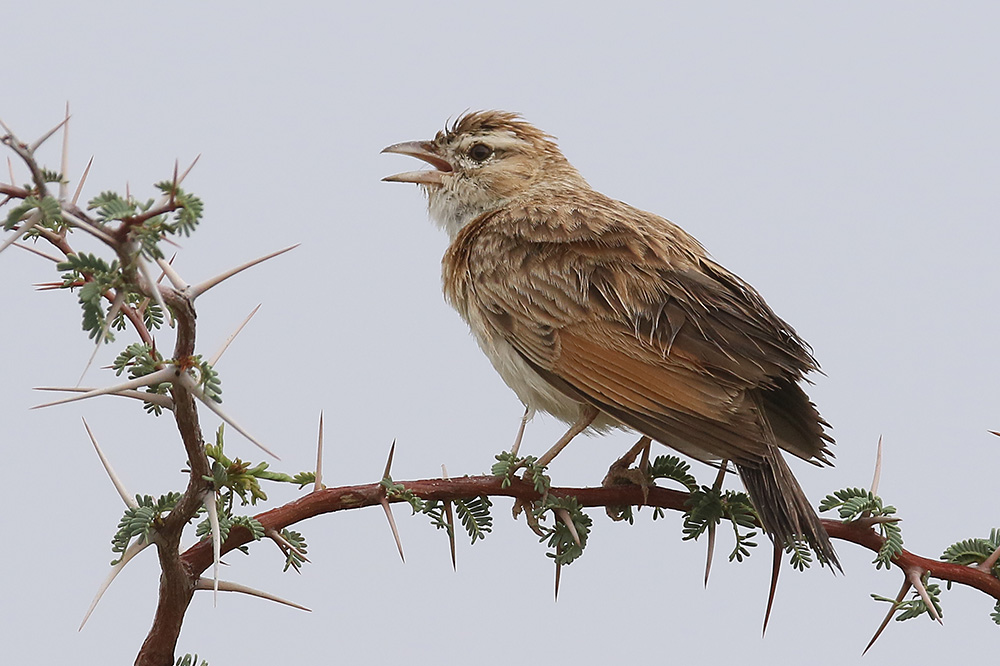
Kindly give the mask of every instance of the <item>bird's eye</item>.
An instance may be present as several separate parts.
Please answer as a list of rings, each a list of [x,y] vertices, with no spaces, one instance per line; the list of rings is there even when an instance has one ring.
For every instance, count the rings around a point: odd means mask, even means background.
[[[469,149],[468,154],[470,158],[477,162],[483,162],[493,155],[493,150],[488,145],[481,143],[476,143]]]

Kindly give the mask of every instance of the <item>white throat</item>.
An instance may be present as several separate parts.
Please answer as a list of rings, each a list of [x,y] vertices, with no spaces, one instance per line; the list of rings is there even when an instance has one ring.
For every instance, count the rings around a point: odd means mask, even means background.
[[[425,187],[428,198],[428,214],[435,224],[447,232],[450,240],[454,240],[458,233],[469,223],[481,215],[502,206],[504,202],[495,200],[486,205],[488,200],[484,197],[468,196],[469,192],[463,196],[446,186],[432,189]]]

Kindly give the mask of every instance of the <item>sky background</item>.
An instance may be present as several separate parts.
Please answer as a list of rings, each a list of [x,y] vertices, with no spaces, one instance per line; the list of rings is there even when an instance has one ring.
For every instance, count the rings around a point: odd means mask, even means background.
[[[96,156],[83,198],[111,189],[153,197],[152,184],[201,154],[185,186],[205,199],[207,218],[174,263],[191,283],[293,242],[302,246],[216,289],[199,301],[199,350],[210,355],[256,304],[264,306],[219,364],[226,410],[283,457],[276,470],[312,469],[319,410],[327,419],[326,484],[377,482],[391,441],[398,440],[393,476],[398,480],[483,473],[512,441],[522,409],[440,295],[439,261],[447,238],[430,223],[418,188],[379,181],[416,163],[378,152],[393,142],[427,138],[466,109],[511,109],[558,138],[563,151],[597,190],[672,219],[700,239],[717,260],[753,284],[813,347],[825,372],[809,390],[837,437],[835,469],[792,464],[812,502],[839,488],[870,485],[878,437],[886,443],[881,495],[899,509],[906,548],[932,558],[958,539],[988,536],[996,517],[1000,366],[998,349],[1000,118],[1000,10],[996,4],[905,2],[812,3],[603,3],[280,3],[22,3],[6,10],[0,118],[30,141],[58,122],[71,103],[70,176],[75,184],[89,157]],[[403,508],[395,510],[408,560],[401,564],[379,508],[324,516],[302,523],[312,561],[301,575],[280,573],[282,557],[269,542],[227,557],[223,576],[311,606],[309,614],[243,596],[198,594],[190,609],[178,648],[220,664],[403,659],[411,663],[505,663],[517,656],[548,663],[648,662],[657,663],[855,663],[888,608],[868,595],[895,596],[902,574],[875,570],[868,551],[840,542],[845,576],[784,570],[767,638],[759,637],[771,559],[763,548],[742,566],[725,562],[731,542],[723,530],[709,588],[702,585],[705,542],[682,542],[680,514],[652,523],[646,510],[633,527],[609,521],[598,509],[588,552],[564,572],[560,599],[552,602],[553,569],[536,537],[499,500],[494,533],[473,548],[460,540],[457,573],[452,572],[445,535]],[[91,352],[74,294],[35,292],[31,284],[57,278],[47,261],[14,249],[0,256],[1,312],[7,343],[0,397],[3,449],[0,642],[10,663],[131,663],[153,618],[158,573],[151,549],[128,566],[80,634],[76,629],[112,558],[109,544],[123,507],[86,437],[80,417],[87,419],[131,492],[155,495],[182,488],[184,456],[171,420],[147,418],[138,403],[110,399],[28,412],[45,398],[30,387],[74,384]],[[944,595],[944,627],[919,619],[891,626],[866,659],[875,663],[933,663],[994,655],[1000,630],[989,618],[993,600],[957,587]],[[555,485],[596,485],[633,438],[623,434],[579,439],[551,469]],[[540,455],[564,428],[541,415],[528,428],[523,451]],[[103,349],[84,384],[111,384],[106,366],[131,337]],[[259,451],[232,433],[229,453],[258,461]],[[276,488],[271,499],[285,502],[297,493]],[[55,141],[42,158],[59,167]],[[205,414],[206,436],[219,423]],[[695,466],[703,484],[714,472]]]

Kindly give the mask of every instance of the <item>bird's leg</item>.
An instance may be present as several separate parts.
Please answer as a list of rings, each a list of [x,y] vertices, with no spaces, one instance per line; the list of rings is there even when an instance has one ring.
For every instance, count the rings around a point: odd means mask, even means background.
[[[651,442],[650,437],[642,436],[634,446],[610,466],[607,474],[602,483],[604,487],[619,485],[634,484],[648,488],[648,481],[647,474]],[[641,453],[642,455],[638,468],[630,469],[631,465]]]
[[[610,466],[607,474],[602,482],[602,486],[607,487],[618,485],[639,485],[642,491],[644,504],[648,497],[648,490],[651,484],[648,471],[650,450],[652,441],[648,436],[642,436],[634,446]],[[625,507],[613,507],[609,506],[606,511],[613,520],[622,520],[625,516]],[[642,454],[637,468],[630,468],[630,465]]]
[[[582,409],[579,418],[555,444],[542,457],[537,460],[536,465],[541,466],[547,466],[569,443],[574,438],[588,427],[594,420],[600,411],[592,405],[585,405]]]
[[[583,405],[578,419],[555,444],[540,458],[534,464],[539,468],[547,466],[569,443],[574,438],[588,427],[598,415],[599,410],[591,405]],[[524,512],[527,521],[532,530],[541,536],[543,532],[531,510],[526,510],[530,504],[521,499],[516,499],[512,509],[512,516],[516,519],[520,513]],[[522,427],[531,418],[527,409],[522,420]],[[523,476],[527,479],[529,474],[528,469]]]
[[[511,454],[516,458],[519,448],[520,447],[527,422],[534,418],[535,410],[526,404],[524,414],[521,419],[519,428],[513,445],[511,449]]]

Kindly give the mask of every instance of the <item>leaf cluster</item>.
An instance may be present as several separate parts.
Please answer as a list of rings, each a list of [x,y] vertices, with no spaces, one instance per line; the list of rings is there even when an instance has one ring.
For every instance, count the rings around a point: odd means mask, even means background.
[[[479,540],[485,539],[487,533],[492,531],[493,522],[491,514],[492,502],[486,495],[471,498],[451,500],[455,512],[470,538],[473,545]],[[445,529],[449,536],[453,536],[452,526],[447,522],[446,509],[446,503],[438,500],[428,500],[423,503],[421,512],[430,517],[432,524],[439,529]]]
[[[424,500],[416,495],[402,484],[393,482],[389,475],[380,482],[385,491],[387,498],[400,500],[409,503],[414,514],[421,513],[428,516],[436,529],[445,529],[450,538],[454,536],[452,528],[447,519],[447,502],[436,500]],[[470,498],[456,499],[451,501],[463,527],[471,539],[473,545],[478,540],[484,539],[487,533],[491,532],[493,523],[490,511],[492,504],[491,500],[484,495]]]
[[[128,345],[114,360],[111,365],[118,377],[127,370],[129,379],[134,379],[151,374],[164,366],[166,362],[153,346],[138,342]],[[150,394],[159,395],[166,395],[171,387],[171,382],[162,382],[144,388],[145,392]],[[145,400],[144,407],[148,412],[159,416],[162,412],[162,406]]]
[[[896,621],[904,621],[918,617],[928,612],[928,607],[918,592],[914,590],[912,599],[898,602],[894,599],[874,594],[870,595],[875,600],[894,604],[894,612],[898,613],[895,618]],[[928,596],[936,611],[938,617],[944,617],[940,602],[941,587],[937,584],[928,582],[929,575],[925,574],[922,579],[923,584]],[[929,613],[927,617],[932,617]]]
[[[992,528],[989,538],[975,538],[963,540],[955,543],[946,548],[941,557],[942,560],[964,565],[976,565],[984,563],[1000,546],[1000,529]],[[1000,578],[1000,560],[992,565],[991,572],[993,576]]]
[[[253,541],[258,541],[265,536],[265,528],[257,519],[251,516],[232,514],[231,495],[227,496],[221,496],[217,497],[218,519],[221,541],[225,542],[232,528],[237,526],[245,528],[251,534]],[[196,535],[201,538],[211,538],[212,531],[210,519],[207,517],[196,525]],[[249,551],[246,545],[242,545],[237,548],[246,555]],[[207,510],[202,508],[198,514],[207,514]]]
[[[2,229],[6,231],[14,229],[19,223],[26,220],[37,212],[40,217],[32,227],[42,227],[58,233],[67,225],[62,218],[62,212],[59,202],[54,198],[50,196],[39,197],[31,195],[9,211]],[[25,239],[38,236],[38,229],[34,228],[25,233]]]
[[[301,472],[293,476],[284,473],[269,471],[269,463],[263,462],[253,465],[238,458],[230,459],[224,452],[224,442],[225,424],[221,424],[216,432],[215,444],[206,444],[205,453],[212,462],[212,476],[205,480],[212,481],[216,492],[222,497],[227,498],[226,507],[232,508],[234,497],[239,497],[242,507],[248,504],[256,505],[258,500],[267,500],[267,496],[260,484],[261,480],[299,485],[299,488],[315,480],[314,472]]]
[[[163,181],[154,186],[170,198],[168,205],[161,209],[153,210],[154,198],[141,202],[129,197],[123,197],[116,192],[106,191],[89,200],[88,209],[94,211],[100,223],[118,222],[128,226],[128,237],[135,242],[141,255],[151,260],[162,259],[164,255],[158,244],[167,235],[178,235],[189,236],[197,226],[203,214],[203,202],[197,197],[179,188],[171,181]],[[168,216],[172,211],[173,217]]]
[[[875,528],[884,539],[883,543],[874,561],[877,569],[890,568],[892,560],[902,552],[903,540],[897,517],[893,518],[896,511],[894,506],[884,504],[882,499],[865,489],[855,488],[845,488],[825,497],[819,507],[822,512],[837,509],[840,517],[845,523],[864,518],[887,518],[891,520],[875,523]]]
[[[554,560],[559,565],[569,565],[582,555],[587,543],[593,520],[583,511],[576,497],[559,497],[547,496],[544,501],[536,503],[533,509],[534,518],[539,530],[540,542],[547,542],[547,546],[554,550],[546,555]],[[579,538],[579,545],[570,529],[559,517],[554,517],[551,526],[542,524],[542,520],[549,511],[554,516],[557,509],[565,510],[568,514]]]
[[[724,518],[732,523],[735,541],[734,549],[729,556],[730,561],[735,560],[741,562],[751,554],[749,549],[758,546],[755,541],[758,518],[747,493],[706,486],[702,486],[691,493],[686,503],[690,509],[685,513],[683,526],[684,540],[696,540],[707,531],[715,528]]]
[[[201,355],[196,355],[190,359],[192,369],[196,371],[198,383],[206,397],[218,403],[222,403],[222,397],[221,380],[218,373],[209,362],[203,359]]]
[[[695,492],[699,489],[697,479],[690,473],[690,465],[677,456],[669,455],[660,455],[649,465],[648,472],[650,480],[654,482],[660,479],[672,480],[680,484],[689,492]]]
[[[116,553],[124,553],[134,537],[149,541],[151,533],[162,523],[163,513],[171,511],[181,497],[180,493],[172,492],[155,499],[149,495],[144,496],[136,495],[135,499],[137,506],[126,509],[119,523],[117,531],[112,539],[112,551]],[[119,564],[121,557],[112,561],[112,565]]]
[[[280,532],[281,536],[294,548],[284,548],[286,559],[283,572],[287,572],[291,566],[298,574],[305,562],[304,555],[308,552],[307,543],[304,537],[300,532],[285,528]]]
[[[785,545],[785,551],[791,555],[790,562],[793,568],[799,571],[803,571],[811,566],[813,559],[813,553],[806,541],[799,539],[794,539]]]
[[[209,666],[207,660],[202,660],[199,665],[198,659],[198,655],[185,654],[184,656],[180,657],[176,660],[175,666]]]
[[[551,486],[551,480],[545,473],[546,467],[537,464],[538,458],[534,456],[518,457],[513,453],[505,451],[495,456],[496,461],[491,468],[491,474],[503,478],[502,487],[506,488],[510,486],[514,474],[521,468],[525,468],[525,478],[531,478],[535,491],[541,494],[545,494]]]
[[[103,333],[105,342],[112,342],[114,337],[107,325],[103,302],[105,295],[111,290],[127,290],[125,281],[121,273],[119,263],[115,260],[109,263],[97,255],[85,253],[68,254],[66,260],[57,264],[57,269],[65,272],[62,276],[62,288],[79,288],[78,299],[83,311],[82,326],[92,340]]]

